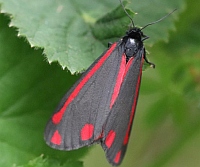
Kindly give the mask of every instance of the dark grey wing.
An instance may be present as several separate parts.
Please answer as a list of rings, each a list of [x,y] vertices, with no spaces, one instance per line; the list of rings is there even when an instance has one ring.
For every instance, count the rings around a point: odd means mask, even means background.
[[[102,146],[106,152],[106,156],[109,162],[113,165],[119,165],[121,162],[125,154],[128,142],[134,116],[137,102],[140,83],[142,72],[144,49],[140,49],[136,54],[135,58],[131,58],[128,63],[132,63],[131,64],[127,64],[127,68],[129,68],[122,83],[119,94],[109,114],[103,133],[103,137]]]
[[[69,91],[63,98],[46,127],[44,136],[47,144],[54,148],[62,150],[68,150],[77,149],[86,145],[89,145],[95,142],[98,142],[101,137],[103,126],[109,114],[110,110],[110,103],[112,92],[114,88],[119,69],[121,64],[122,56],[123,52],[122,47],[119,47],[120,43],[119,42],[111,45],[111,47],[98,58]]]

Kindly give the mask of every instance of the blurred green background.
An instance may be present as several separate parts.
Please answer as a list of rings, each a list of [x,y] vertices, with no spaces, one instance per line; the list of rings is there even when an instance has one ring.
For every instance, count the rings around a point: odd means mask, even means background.
[[[119,6],[119,1],[80,1],[76,0],[72,1],[63,0],[57,1],[37,1],[26,2],[22,0],[0,0],[1,7],[0,22],[0,156],[0,166],[8,167],[12,166],[23,167],[55,166],[78,167],[84,166],[89,167],[110,167],[100,145],[68,152],[59,151],[50,148],[44,143],[43,136],[44,128],[54,109],[64,94],[68,90],[80,75],[70,75],[87,68],[106,48],[105,44],[108,40],[112,42],[125,32],[130,22],[122,12],[119,18],[113,10]],[[135,25],[142,26],[158,19],[176,8],[176,12],[163,21],[144,30],[144,33],[151,38],[144,42],[149,53],[147,57],[157,65],[155,69],[148,68],[143,73],[142,81],[136,114],[133,125],[132,132],[127,152],[121,167],[189,167],[200,167],[200,63],[200,1],[168,0],[161,1],[155,0],[150,2],[146,0],[136,1],[130,1],[126,6],[138,14],[134,16]],[[95,23],[105,15],[109,18],[108,22]],[[109,36],[111,28],[116,35]],[[107,40],[103,35],[108,36]],[[68,70],[61,69],[66,67]],[[55,61],[59,63],[50,63]]]

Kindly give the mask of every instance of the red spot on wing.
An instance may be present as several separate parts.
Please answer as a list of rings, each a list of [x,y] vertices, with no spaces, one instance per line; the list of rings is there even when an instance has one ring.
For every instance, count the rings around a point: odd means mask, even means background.
[[[78,94],[82,88],[87,82],[94,74],[102,65],[110,55],[115,48],[117,44],[118,43],[114,43],[109,49],[98,61],[93,67],[87,74],[83,79],[76,87],[65,102],[63,106],[58,112],[54,114],[52,118],[52,122],[55,124],[58,124],[61,120],[65,111],[66,111],[68,106]]]
[[[117,77],[116,84],[114,88],[114,89],[111,100],[110,105],[110,109],[111,109],[115,101],[118,96],[120,88],[122,83],[125,70],[126,62],[126,57],[124,53],[121,60],[121,62],[118,75]]]
[[[142,67],[144,60],[145,59],[142,59],[140,68],[140,72],[137,83],[136,87],[135,91],[136,90],[133,103],[132,109],[130,117],[128,126],[125,137],[123,143],[125,145],[127,144],[129,140],[129,136],[131,128],[132,122],[133,122],[133,118],[134,116],[137,103],[138,96],[140,84],[142,72]]]
[[[53,135],[51,139],[51,143],[58,145],[60,145],[62,141],[62,138],[59,132],[57,131],[59,130],[56,130]]]
[[[117,165],[119,163],[121,155],[121,151],[119,151],[116,155],[114,159],[114,161]]]
[[[81,140],[88,140],[93,136],[94,130],[94,126],[91,124],[85,124],[81,130],[80,134],[81,136]]]
[[[109,149],[113,143],[116,136],[116,132],[112,130],[110,131],[109,132],[105,140],[105,144]]]

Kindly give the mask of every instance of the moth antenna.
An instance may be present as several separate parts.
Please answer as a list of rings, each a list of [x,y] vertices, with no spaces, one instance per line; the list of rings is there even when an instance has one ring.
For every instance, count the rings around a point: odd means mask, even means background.
[[[133,20],[126,10],[121,0],[119,0],[122,7],[124,11],[131,21],[133,26],[134,27],[135,27],[134,24]]]
[[[174,9],[174,10],[160,19],[156,21],[149,23],[140,29],[141,30],[149,26],[157,23],[161,21],[176,11],[178,9]]]

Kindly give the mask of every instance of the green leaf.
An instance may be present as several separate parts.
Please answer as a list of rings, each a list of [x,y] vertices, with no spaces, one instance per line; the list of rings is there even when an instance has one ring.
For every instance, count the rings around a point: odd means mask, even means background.
[[[58,61],[62,68],[67,68],[72,73],[79,72],[87,68],[105,49],[105,45],[108,41],[112,42],[124,35],[127,28],[130,22],[128,17],[124,13],[119,1],[115,1],[103,2],[95,0],[91,2],[90,0],[81,1],[77,0],[71,1],[60,0],[60,1],[37,0],[33,1],[13,0],[0,0],[1,8],[1,12],[4,13],[9,14],[11,21],[10,26],[16,27],[18,31],[18,36],[24,36],[32,47],[43,48],[43,51],[47,58],[48,62]],[[159,0],[149,1],[144,0],[139,3],[134,1],[129,4],[129,8],[139,13],[134,19],[136,25],[142,26],[152,21],[155,21],[171,11],[175,8],[178,8],[180,12],[184,5],[183,0],[179,0],[175,1],[171,0],[161,3]],[[150,45],[161,39],[167,39],[168,30],[174,28],[172,21],[172,19],[180,13],[178,11],[161,23],[145,29],[145,33],[152,38],[149,42]],[[131,11],[127,9],[128,13],[132,16]],[[103,14],[105,18],[109,18],[108,20],[102,19]]]
[[[111,41],[115,41],[119,40],[120,37],[124,35],[124,33],[128,28],[129,22],[130,24],[130,19],[128,18],[121,5],[118,6],[118,7],[101,18],[97,20],[93,27],[92,28],[92,32],[95,37],[99,40],[104,42],[105,46],[106,45]],[[133,17],[133,12],[128,9],[126,9],[127,13],[129,13],[130,16]]]
[[[86,152],[86,148],[79,151],[65,152],[57,151],[49,148],[45,143],[43,137],[44,129],[46,124],[58,102],[66,91],[78,77],[76,76],[72,76],[68,73],[62,70],[55,64],[50,66],[44,59],[41,54],[42,54],[42,50],[35,51],[26,44],[24,43],[24,39],[18,39],[14,30],[10,28],[6,27],[8,20],[1,15],[0,18],[0,60],[0,88],[1,92],[0,101],[0,145],[1,155],[0,166],[10,167],[14,164],[20,165],[28,162],[29,160],[42,154],[48,154],[49,156],[58,157],[64,161],[76,158],[77,159],[81,157]]]

